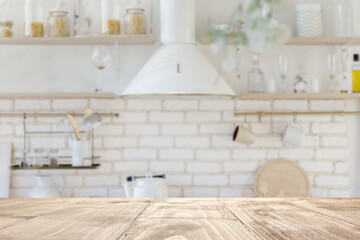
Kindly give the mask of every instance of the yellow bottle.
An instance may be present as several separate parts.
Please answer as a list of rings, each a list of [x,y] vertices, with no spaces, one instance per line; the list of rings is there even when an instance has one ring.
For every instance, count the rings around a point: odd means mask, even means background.
[[[359,54],[355,54],[354,57],[354,64],[352,70],[352,92],[356,93],[360,93],[360,67]]]

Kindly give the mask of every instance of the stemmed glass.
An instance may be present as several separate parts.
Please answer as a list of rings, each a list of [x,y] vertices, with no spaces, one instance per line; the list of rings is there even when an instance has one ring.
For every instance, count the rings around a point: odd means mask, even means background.
[[[279,71],[281,79],[282,79],[281,84],[281,92],[285,92],[286,90],[286,78],[288,71],[288,57],[284,55],[280,55],[279,58]]]
[[[104,47],[98,47],[100,46],[96,47],[95,47],[92,54],[92,61],[99,71],[98,87],[95,90],[95,92],[102,92],[103,83],[102,76],[101,76],[103,71],[107,65],[110,59],[110,55],[108,50]]]
[[[335,79],[337,71],[337,67],[336,56],[335,54],[329,54],[328,57],[328,71],[330,79],[330,84],[329,86],[330,92],[334,92],[335,90]]]

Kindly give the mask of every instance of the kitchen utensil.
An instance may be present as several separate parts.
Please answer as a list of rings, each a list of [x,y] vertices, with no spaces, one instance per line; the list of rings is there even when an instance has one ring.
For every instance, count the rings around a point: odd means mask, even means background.
[[[283,143],[299,147],[300,146],[301,146],[305,134],[303,130],[299,128],[294,125],[290,124],[288,124],[285,128],[282,134],[281,139]]]
[[[99,71],[98,86],[95,90],[95,92],[102,92],[103,89],[102,74],[103,71],[107,65],[110,59],[110,55],[108,50],[104,47],[103,47],[98,46],[94,48],[92,55],[92,61]]]
[[[255,137],[254,133],[250,130],[250,125],[249,128],[248,128],[237,126],[233,136],[233,141],[238,142],[244,144],[253,144],[255,141]]]
[[[308,82],[303,79],[304,78],[299,75],[297,75],[295,79],[294,88],[294,93],[306,93],[306,89],[308,84]]]
[[[284,55],[280,55],[279,58],[279,71],[282,82],[281,80],[281,92],[285,92],[286,90],[286,78],[288,71],[288,57]]]
[[[93,114],[92,110],[89,108],[85,108],[84,113],[84,119],[89,116]],[[91,135],[91,129],[93,128],[88,128],[86,134],[86,140],[88,140],[89,142]]]
[[[59,190],[56,185],[54,181],[52,176],[44,175],[40,176],[36,176],[36,186],[33,187],[30,191],[29,197],[32,198],[59,198],[64,189],[64,187],[62,187],[59,192]],[[65,180],[63,176],[61,176],[63,180],[65,186]]]
[[[255,178],[254,185],[254,195],[257,197],[309,197],[310,193],[310,185],[309,178],[305,171],[296,163],[292,161],[280,159],[281,160],[275,160],[268,163],[261,167],[257,174]]]
[[[101,116],[96,114],[92,114],[92,115],[87,116],[89,117],[84,118],[83,123],[87,128],[95,129],[100,126],[102,121],[102,117]]]
[[[72,126],[74,134],[75,134],[75,137],[77,141],[81,141],[81,139],[82,139],[79,131],[78,126],[73,116],[68,113],[67,112],[67,117],[69,118],[71,126]]]
[[[148,173],[145,178],[141,177],[131,177],[131,181],[127,181],[123,183],[125,190],[125,191],[127,198],[167,198],[167,189],[164,178],[155,177],[150,173]]]

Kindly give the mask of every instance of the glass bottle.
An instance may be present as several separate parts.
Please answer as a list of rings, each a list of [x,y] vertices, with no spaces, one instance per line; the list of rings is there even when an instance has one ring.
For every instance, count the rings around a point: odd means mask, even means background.
[[[106,35],[119,35],[121,32],[120,10],[120,6],[118,1],[108,0],[102,0],[101,5],[101,34]]]
[[[47,21],[47,33],[48,37],[69,37],[70,35],[68,12],[63,10],[52,10],[54,11],[50,11],[50,14]]]
[[[83,36],[90,35],[90,30],[92,21],[91,16],[88,15],[86,11],[86,6],[87,0],[75,0],[74,15],[74,36],[79,37]]]
[[[354,64],[353,62],[352,73],[352,92],[357,93],[359,93],[360,91],[360,63],[359,54],[354,54],[353,58]]]
[[[40,2],[35,0],[26,0],[25,7],[25,18],[24,33],[25,37],[43,37],[44,35],[44,30],[43,13],[43,9]]]
[[[264,74],[262,70],[260,69],[259,60],[259,54],[255,53],[253,54],[252,55],[253,65],[248,75],[248,92],[257,93],[263,93],[265,90],[265,85]]]
[[[126,13],[124,19],[124,28],[125,34],[130,35],[142,34],[146,34],[146,27],[147,25],[146,21],[145,10],[144,9],[140,7],[140,3],[136,0],[134,6],[132,6],[126,9]]]

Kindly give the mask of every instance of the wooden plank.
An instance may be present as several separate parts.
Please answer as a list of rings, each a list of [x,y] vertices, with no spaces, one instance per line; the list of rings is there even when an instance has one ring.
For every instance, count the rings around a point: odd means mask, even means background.
[[[0,93],[0,98],[14,98],[35,99],[45,99],[49,98],[53,99],[56,98],[75,99],[73,98],[80,99],[86,98],[103,99],[114,99],[118,97],[113,93],[100,92],[98,93],[91,92],[85,93],[78,92],[70,93],[53,92],[35,93],[19,93],[13,92],[15,93],[11,93],[5,92],[7,93]]]
[[[350,223],[337,218],[332,215],[324,215],[303,206],[298,202],[295,206],[291,200],[273,199],[258,199],[258,201],[245,200],[239,201],[223,200],[227,206],[242,223],[255,235],[260,239],[267,240],[274,239],[292,239],[296,240],[301,239],[313,239],[322,240],[334,239],[349,240],[360,239],[360,226],[354,223]],[[313,205],[318,200],[309,200]],[[355,214],[351,217],[358,218],[359,216]],[[360,208],[358,204],[356,208]]]
[[[360,99],[360,94],[356,93],[350,93],[346,94],[338,93],[303,93],[299,94],[291,93],[242,93],[239,98],[239,99],[250,100],[257,100],[261,99],[268,100],[318,100],[329,100],[356,99]]]

